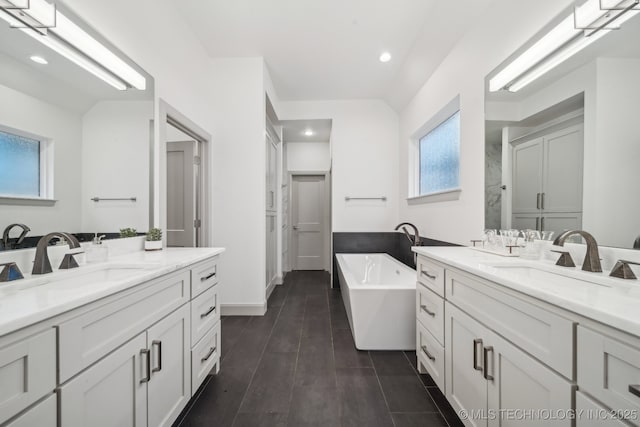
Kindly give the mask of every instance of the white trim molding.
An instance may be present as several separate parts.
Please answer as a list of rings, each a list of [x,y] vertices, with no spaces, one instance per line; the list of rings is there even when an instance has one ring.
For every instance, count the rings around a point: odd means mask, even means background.
[[[267,309],[267,305],[266,302],[262,304],[221,304],[221,316],[262,316],[266,313]]]

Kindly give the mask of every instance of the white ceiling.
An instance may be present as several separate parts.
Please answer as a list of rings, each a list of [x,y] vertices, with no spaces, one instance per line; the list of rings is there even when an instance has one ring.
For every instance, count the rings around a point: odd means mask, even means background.
[[[315,120],[283,120],[279,122],[283,129],[283,142],[329,142],[331,133],[332,124],[332,120],[328,119],[319,119]],[[308,137],[303,133],[307,130],[311,130],[314,134]]]
[[[381,98],[397,109],[402,108],[423,84],[477,17],[493,0],[224,0],[173,0],[212,57],[241,57],[264,56],[279,97],[285,100],[355,99]],[[384,65],[377,58],[385,49],[391,53],[393,59]]]

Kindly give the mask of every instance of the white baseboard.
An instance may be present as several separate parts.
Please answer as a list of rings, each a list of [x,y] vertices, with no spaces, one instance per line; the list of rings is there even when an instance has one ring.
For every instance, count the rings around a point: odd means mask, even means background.
[[[266,303],[264,304],[221,304],[221,316],[262,316],[266,313],[267,309]]]
[[[276,285],[282,285],[284,283],[284,279],[283,276],[277,276],[274,281]]]
[[[266,289],[266,298],[267,302],[268,300],[276,286],[277,282],[277,280],[276,278]]]

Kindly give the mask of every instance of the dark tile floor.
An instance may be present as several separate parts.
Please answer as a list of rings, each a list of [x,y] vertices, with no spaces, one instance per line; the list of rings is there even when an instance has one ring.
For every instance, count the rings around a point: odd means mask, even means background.
[[[389,351],[356,351],[339,289],[329,289],[329,274],[322,272],[292,272],[286,276],[285,284],[275,289],[269,300],[267,313],[260,317],[222,317],[222,361],[220,374],[210,377],[176,424],[183,427],[247,426],[462,426],[455,413],[428,375],[419,375],[416,370],[415,352]]]

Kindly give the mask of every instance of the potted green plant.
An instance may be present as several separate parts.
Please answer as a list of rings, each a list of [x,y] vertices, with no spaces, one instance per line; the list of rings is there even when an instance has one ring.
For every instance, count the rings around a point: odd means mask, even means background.
[[[152,228],[146,233],[145,248],[146,251],[153,251],[162,249],[162,230],[158,228]]]
[[[137,230],[134,228],[123,228],[121,229],[120,230],[120,237],[122,238],[135,237],[139,234],[137,234]]]

